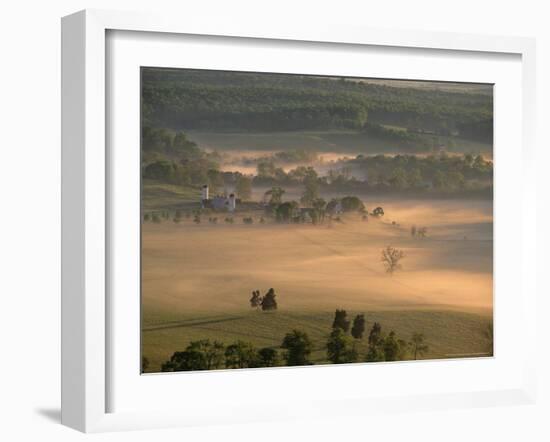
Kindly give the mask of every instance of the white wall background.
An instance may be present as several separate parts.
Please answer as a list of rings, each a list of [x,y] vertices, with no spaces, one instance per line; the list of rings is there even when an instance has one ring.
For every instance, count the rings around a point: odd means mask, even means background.
[[[0,10],[0,196],[0,439],[5,441],[36,440],[74,441],[89,437],[103,441],[142,441],[160,438],[194,441],[277,441],[284,439],[291,441],[398,440],[447,441],[507,440],[550,441],[550,367],[549,284],[541,279],[548,260],[541,251],[548,246],[548,233],[541,227],[550,225],[548,205],[543,203],[550,191],[546,178],[550,156],[544,135],[550,118],[547,104],[550,100],[550,15],[543,1],[527,0],[513,2],[469,0],[448,2],[437,0],[352,1],[294,0],[261,1],[235,0],[172,1],[164,0],[51,0],[6,0]],[[531,406],[372,416],[362,420],[356,418],[319,422],[304,422],[109,434],[87,436],[59,426],[60,388],[60,100],[60,17],[83,8],[168,11],[180,15],[183,23],[193,20],[194,14],[213,14],[228,20],[238,15],[253,20],[286,21],[318,21],[326,23],[346,23],[377,27],[534,36],[538,39],[539,202],[539,292],[540,296],[539,347],[540,396],[537,405]]]

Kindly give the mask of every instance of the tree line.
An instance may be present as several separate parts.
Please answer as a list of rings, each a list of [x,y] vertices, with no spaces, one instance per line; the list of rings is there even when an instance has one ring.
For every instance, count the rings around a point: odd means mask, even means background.
[[[334,163],[325,176],[320,176],[313,166],[298,166],[286,172],[278,163],[286,161],[283,152],[257,160],[256,175],[245,175],[241,172],[220,171],[221,156],[215,152],[207,152],[201,149],[182,132],[175,132],[164,129],[153,129],[147,126],[142,129],[142,178],[178,185],[196,187],[208,184],[213,194],[227,187],[234,188],[238,198],[244,201],[251,199],[253,186],[305,186],[303,199],[306,204],[310,203],[323,191],[361,190],[366,191],[427,191],[460,192],[470,189],[491,189],[493,176],[493,163],[482,156],[469,154],[453,156],[442,154],[423,157],[414,155],[394,155],[359,156]],[[296,152],[297,157],[307,157],[311,152]]]
[[[493,163],[482,156],[469,154],[455,155],[440,154],[427,156],[405,155],[382,155],[368,156],[360,155],[352,159],[341,160],[334,164],[324,176],[320,176],[313,166],[299,166],[286,172],[271,159],[263,159],[257,163],[257,173],[252,179],[252,185],[292,186],[303,185],[310,191],[307,197],[310,201],[321,191],[339,191],[352,190],[375,191],[436,191],[459,192],[471,189],[491,189],[493,177]]]
[[[441,132],[458,131],[469,137],[492,139],[492,94],[436,90],[375,84],[343,78],[295,75],[148,68],[142,71],[142,116],[145,123],[160,126],[167,125],[176,128],[211,130],[258,130],[269,131],[344,128],[361,130],[368,120],[373,123],[390,124]]]
[[[392,329],[387,335],[382,331],[382,327],[379,322],[374,323],[368,335],[368,348],[366,354],[361,355],[358,349],[358,343],[364,338],[366,321],[363,313],[355,316],[352,323],[348,318],[346,310],[336,310],[331,333],[326,345],[328,360],[333,363],[372,362],[393,361],[415,359],[424,355],[429,348],[422,333],[413,333],[410,342],[400,338]]]
[[[161,367],[162,372],[201,370],[272,367],[279,366],[305,366],[314,364],[310,357],[315,347],[314,343],[306,332],[298,329],[293,329],[284,336],[279,348],[269,347],[256,347],[252,343],[240,340],[227,345],[220,341],[205,339],[191,342],[184,350],[175,352]],[[425,355],[429,348],[422,333],[413,333],[409,341],[402,339],[392,330],[387,334],[383,332],[381,324],[375,321],[367,336],[365,314],[358,314],[350,321],[345,310],[336,309],[330,333],[324,345],[327,361],[334,364],[361,362],[379,362],[417,359]],[[359,349],[363,339],[367,340],[367,351],[363,353]],[[145,371],[149,365],[149,361],[144,358],[141,369]]]
[[[333,198],[328,202],[319,196],[319,191],[316,182],[311,183],[305,183],[303,194],[299,201],[292,200],[284,202],[282,198],[285,193],[284,189],[280,187],[273,187],[264,193],[264,197],[266,214],[273,217],[277,222],[286,223],[301,223],[308,222],[314,224],[320,224],[325,222],[328,217],[329,222],[339,221],[339,213],[355,212],[363,215],[363,220],[367,220],[369,216],[380,217],[384,215],[383,208],[378,207],[369,213],[363,202],[357,196],[351,195],[345,196],[341,198]]]

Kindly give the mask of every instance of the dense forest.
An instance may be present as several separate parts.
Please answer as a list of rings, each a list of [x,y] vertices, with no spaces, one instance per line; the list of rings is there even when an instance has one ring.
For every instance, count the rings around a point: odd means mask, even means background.
[[[142,114],[144,126],[165,127],[178,130],[243,131],[278,131],[346,129],[376,132],[383,137],[401,137],[404,141],[414,143],[416,133],[431,133],[439,135],[453,135],[490,143],[493,137],[493,95],[471,91],[467,92],[396,87],[346,78],[235,72],[196,70],[142,68]],[[381,129],[383,125],[394,125],[407,129],[398,133]]]

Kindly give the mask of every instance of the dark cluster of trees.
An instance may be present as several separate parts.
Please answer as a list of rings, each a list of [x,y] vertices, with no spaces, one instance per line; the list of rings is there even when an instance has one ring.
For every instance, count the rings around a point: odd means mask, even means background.
[[[170,359],[161,365],[162,372],[200,370],[272,367],[281,365],[292,366],[312,365],[311,354],[314,349],[314,344],[306,332],[295,329],[285,335],[280,345],[280,349],[269,347],[257,348],[251,343],[239,340],[229,345],[207,339],[191,342],[184,350],[173,353]],[[364,313],[356,315],[352,321],[348,319],[346,311],[337,309],[335,313],[331,331],[325,345],[328,362],[336,364],[359,362],[393,361],[419,358],[429,350],[422,333],[414,333],[409,342],[402,340],[392,331],[387,335],[383,333],[381,325],[375,321],[367,337],[365,336],[366,322]],[[368,338],[367,353],[362,355],[359,350],[359,345],[364,338]],[[143,357],[142,370],[148,369],[149,361]],[[258,296],[256,290],[253,295]]]
[[[173,157],[182,160],[190,161],[204,158],[205,154],[197,145],[196,143],[188,139],[185,133],[181,131],[173,131],[163,128],[157,128],[144,125],[141,132],[141,144],[142,154],[146,160],[160,156]]]
[[[282,196],[285,192],[281,185],[299,185],[303,186],[303,193],[300,201],[305,205],[311,205],[313,201],[319,198],[320,186],[321,182],[319,176],[314,168],[310,166],[299,166],[291,170],[287,173],[281,168],[276,167],[273,162],[259,162],[257,168],[257,174],[254,178],[253,182],[258,185],[275,184],[264,196],[266,201],[272,204],[277,204],[281,203]]]
[[[175,352],[168,361],[162,364],[161,371],[165,372],[199,370],[208,370],[226,368],[232,369],[239,368],[250,368],[271,367],[280,365],[293,366],[312,364],[309,358],[313,348],[312,342],[306,333],[298,330],[293,330],[285,335],[280,347],[282,351],[269,347],[257,348],[249,342],[239,340],[227,346],[220,342],[207,339],[191,342],[184,351]]]
[[[393,156],[379,155],[368,157],[359,155],[354,159],[348,161],[348,167],[367,176],[368,188],[378,190],[396,190],[400,191],[415,190],[462,191],[468,189],[491,189],[493,177],[493,163],[487,160],[481,155],[453,155],[442,154],[423,157],[412,155],[399,155]],[[347,181],[354,185],[352,177]]]
[[[355,196],[346,196],[342,198],[334,198],[327,202],[318,196],[317,184],[311,185],[305,181],[304,186],[304,192],[300,202],[292,200],[283,202],[282,197],[286,191],[280,187],[274,187],[265,192],[264,198],[266,202],[266,211],[275,217],[276,221],[281,222],[290,222],[297,223],[310,222],[314,224],[322,223],[327,219],[332,220],[334,215],[340,210],[343,212],[357,212],[363,214],[365,217],[369,214],[361,199]],[[300,203],[307,207],[300,208]],[[379,208],[376,210],[382,210],[383,216],[383,209]],[[374,215],[380,215],[378,212]]]
[[[382,332],[382,328],[380,324],[375,322],[369,333],[368,340],[368,350],[366,358],[366,362],[396,361],[400,360],[417,359],[426,353],[429,349],[423,334],[414,332],[409,342],[399,338],[393,330],[387,335]]]
[[[390,124],[438,132],[443,134],[457,131],[477,139],[492,139],[492,94],[474,93],[470,91],[429,90],[411,87],[395,87],[341,78],[292,75],[148,68],[142,71],[142,104],[144,121],[159,126],[167,124],[175,128],[219,130],[259,130],[270,131],[337,128],[362,129],[367,121],[380,124]]]
[[[250,343],[242,341],[238,341],[227,346],[220,342],[206,339],[192,342],[191,342],[184,351],[175,352],[168,361],[162,364],[161,371],[166,372],[198,370],[209,370],[225,368],[245,368],[268,367],[278,365],[279,357],[277,350],[268,347],[257,349]]]
[[[175,132],[162,128],[152,128],[145,125],[142,129],[142,178],[157,180],[164,182],[182,185],[200,185],[209,184],[213,187],[223,186],[224,178],[219,170],[220,157],[215,153],[208,153],[201,149],[193,142],[189,140],[184,132]]]
[[[277,308],[276,294],[273,288],[270,288],[262,297],[259,290],[254,290],[250,299],[250,304],[252,308],[260,309],[266,311],[276,310]]]
[[[252,195],[252,178],[239,172],[228,172],[220,170],[221,156],[216,152],[207,152],[199,148],[196,143],[188,139],[185,133],[181,131],[176,132],[163,128],[152,128],[146,125],[142,130],[142,178],[166,183],[199,188],[205,184],[209,185],[212,194],[222,190],[225,186],[231,186],[241,201],[249,200]]]
[[[310,203],[323,191],[344,191],[348,190],[379,191],[420,191],[461,192],[467,190],[488,190],[492,189],[493,171],[493,163],[487,160],[481,155],[450,155],[444,153],[425,157],[413,155],[381,155],[369,156],[359,155],[355,158],[340,161],[331,168],[325,176],[319,176],[314,167],[308,166],[299,166],[286,172],[273,161],[265,159],[257,163],[257,174],[253,178],[254,185],[290,186],[303,185],[305,190],[302,199],[302,203]]]
[[[366,355],[361,356],[358,350],[359,343],[364,337],[366,322],[363,313],[354,317],[351,327],[351,335],[349,334],[351,321],[347,319],[347,314],[345,310],[336,310],[331,333],[326,345],[327,351],[327,359],[333,363],[347,363],[363,361],[370,362],[391,361],[415,359],[423,355],[428,351],[428,347],[425,343],[424,334],[414,332],[409,342],[399,338],[393,330],[387,335],[383,333],[381,325],[375,321],[368,335],[368,349]]]
[[[336,310],[331,332],[326,344],[327,355],[327,359],[331,362],[335,364],[357,362],[359,361],[359,354],[355,340],[362,339],[365,329],[365,318],[363,314],[357,315],[353,320],[353,325],[351,325],[351,336],[347,334],[350,330],[350,322],[347,318],[347,312],[344,310]]]

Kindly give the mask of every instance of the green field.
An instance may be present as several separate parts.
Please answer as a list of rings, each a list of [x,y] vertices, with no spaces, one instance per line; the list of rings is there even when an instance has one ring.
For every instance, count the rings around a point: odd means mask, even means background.
[[[382,140],[359,131],[347,130],[328,130],[324,131],[259,132],[216,132],[188,131],[189,138],[197,142],[202,148],[210,150],[246,152],[248,150],[269,152],[276,151],[283,151],[291,149],[310,149],[321,154],[346,154],[353,156],[360,154],[369,155],[382,153],[397,152],[403,153],[401,143]],[[492,144],[455,137],[438,136],[437,139],[439,143],[448,147],[449,152],[464,153],[481,153],[492,156]],[[433,143],[433,136],[420,134],[419,138],[425,139],[425,146],[418,146],[422,152],[429,152]],[[403,127],[387,125],[395,129],[405,130]]]
[[[269,347],[278,349],[286,332],[295,328],[306,331],[314,343],[314,350],[310,359],[316,364],[327,363],[326,356],[325,343],[330,332],[334,313],[326,311],[311,311],[293,312],[281,310],[276,312],[244,311],[228,314],[214,314],[210,315],[155,313],[148,311],[143,323],[142,336],[142,354],[150,360],[149,372],[159,372],[161,364],[170,358],[174,351],[183,350],[190,341],[205,339],[222,341],[227,344],[240,340],[252,343],[258,348]],[[410,340],[412,333],[420,331],[425,335],[429,350],[421,359],[486,356],[490,345],[485,333],[490,321],[489,316],[451,311],[411,310],[413,311],[380,311],[366,312],[367,331],[375,321],[381,323],[383,331],[388,332],[394,330],[401,339]],[[360,354],[365,356],[367,349],[367,340],[365,336],[359,343]],[[348,311],[348,315],[354,315],[361,312]]]
[[[144,180],[142,184],[142,210],[160,210],[169,208],[174,209],[182,208],[186,202],[195,201],[199,200],[200,196],[200,190],[189,187],[159,182],[148,180]]]

